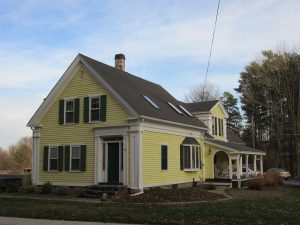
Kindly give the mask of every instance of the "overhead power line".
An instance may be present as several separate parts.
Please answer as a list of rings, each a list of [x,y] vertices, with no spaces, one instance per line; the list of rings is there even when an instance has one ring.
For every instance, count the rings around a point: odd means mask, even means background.
[[[214,44],[214,40],[216,28],[217,23],[218,19],[219,10],[220,2],[221,0],[218,1],[218,2],[216,14],[215,19],[214,27],[212,37],[210,48],[209,56],[207,65],[206,70],[205,78],[203,88],[203,95],[204,95],[206,83],[209,69],[211,59],[213,44]]]

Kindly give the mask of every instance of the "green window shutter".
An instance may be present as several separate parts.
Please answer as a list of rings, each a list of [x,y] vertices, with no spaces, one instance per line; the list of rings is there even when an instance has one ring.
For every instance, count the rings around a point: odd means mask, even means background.
[[[183,170],[183,145],[180,145],[180,170]]]
[[[161,148],[161,170],[167,170],[168,168],[168,147],[166,145],[162,145]]]
[[[84,97],[84,122],[87,123],[89,122],[89,97]]]
[[[63,146],[58,146],[58,171],[63,171],[63,152],[64,154],[63,150]]]
[[[81,145],[81,149],[80,154],[81,152],[80,161],[80,170],[82,171],[86,171],[86,145]]]
[[[102,95],[100,98],[100,103],[101,101],[100,105],[101,103],[100,110],[100,121],[106,121],[106,117],[107,101],[107,97],[106,95]]]
[[[74,122],[77,123],[79,123],[80,117],[80,99],[78,98],[76,98],[74,102],[75,104],[74,118]]]
[[[48,171],[48,161],[49,147],[48,146],[44,146],[44,153],[43,160],[44,158],[43,163],[43,169],[44,171]]]
[[[65,152],[64,150],[65,155],[64,153],[65,157],[65,171],[69,171],[70,169],[70,146],[65,146]]]
[[[60,100],[59,103],[59,124],[64,124],[64,100]]]

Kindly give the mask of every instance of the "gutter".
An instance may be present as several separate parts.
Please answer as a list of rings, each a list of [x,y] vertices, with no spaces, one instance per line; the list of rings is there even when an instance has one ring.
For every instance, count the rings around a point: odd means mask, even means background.
[[[208,130],[208,128],[206,127],[199,127],[191,125],[189,125],[181,123],[174,122],[165,120],[152,117],[146,116],[141,115],[141,116],[138,117],[128,118],[128,120],[132,120],[141,119],[151,120],[153,121],[165,123],[179,126],[191,128],[199,130]]]

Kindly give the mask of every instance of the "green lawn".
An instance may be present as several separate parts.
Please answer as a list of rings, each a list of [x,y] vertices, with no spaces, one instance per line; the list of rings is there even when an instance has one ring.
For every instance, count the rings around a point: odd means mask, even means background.
[[[7,216],[54,219],[71,220],[113,222],[152,224],[300,224],[300,189],[296,189],[284,187],[277,187],[279,188],[262,191],[232,190],[228,193],[233,195],[233,199],[225,202],[205,203],[170,205],[144,204],[131,204],[109,203],[76,203],[59,201],[12,199],[0,198],[0,216]]]

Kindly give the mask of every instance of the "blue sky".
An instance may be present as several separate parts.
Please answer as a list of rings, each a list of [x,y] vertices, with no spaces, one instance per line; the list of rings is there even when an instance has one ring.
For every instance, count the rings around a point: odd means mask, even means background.
[[[77,54],[82,53],[110,65],[114,64],[114,54],[123,52],[126,56],[126,70],[131,73],[160,84],[178,99],[183,100],[188,91],[203,81],[208,57],[212,31],[217,4],[217,0],[200,0],[128,1],[98,1],[62,0],[56,1],[26,0],[22,1],[0,0],[0,64],[1,68],[0,91],[0,146],[6,148],[23,136],[32,134],[26,124],[37,108]],[[239,74],[247,63],[258,56],[261,50],[270,49],[275,49],[280,45],[299,46],[300,31],[297,24],[300,19],[300,3],[296,0],[283,1],[279,0],[221,0],[220,12],[208,81],[217,85],[223,91],[232,91],[238,84]]]

